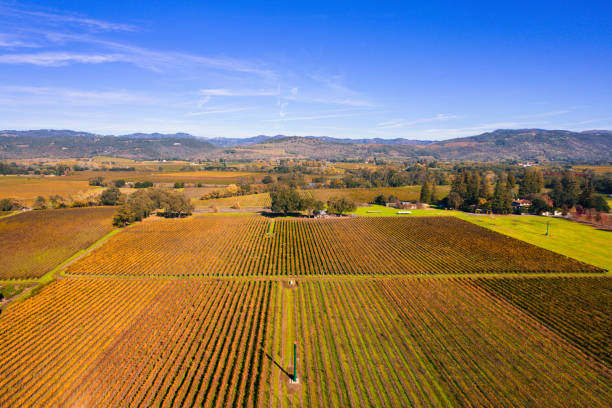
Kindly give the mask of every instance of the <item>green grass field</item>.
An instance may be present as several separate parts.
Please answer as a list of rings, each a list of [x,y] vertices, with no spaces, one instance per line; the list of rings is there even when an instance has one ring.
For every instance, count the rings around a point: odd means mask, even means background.
[[[400,210],[379,205],[371,205],[373,206],[359,207],[353,212],[351,214],[362,216],[399,216],[403,217],[420,216],[448,216],[457,214],[459,212],[435,209],[411,210]],[[398,211],[410,211],[410,214],[398,214]]]

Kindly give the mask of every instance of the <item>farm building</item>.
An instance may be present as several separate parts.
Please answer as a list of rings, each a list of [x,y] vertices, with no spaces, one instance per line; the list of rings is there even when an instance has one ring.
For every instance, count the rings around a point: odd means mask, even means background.
[[[516,199],[518,200],[513,200],[512,203],[513,208],[523,208],[530,207],[532,203],[531,202],[530,200],[522,199]]]

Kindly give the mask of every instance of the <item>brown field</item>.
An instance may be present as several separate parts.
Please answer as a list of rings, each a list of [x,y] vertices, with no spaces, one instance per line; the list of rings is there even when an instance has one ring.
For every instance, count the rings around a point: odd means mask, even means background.
[[[99,189],[99,187],[90,186],[87,181],[77,180],[66,177],[16,176],[0,176],[0,198],[13,198],[24,201],[26,205],[31,205],[38,196],[43,196],[47,198],[52,195],[59,195],[66,199],[70,197],[79,198],[92,190]]]
[[[93,177],[102,177],[107,181],[122,179],[128,181],[150,181],[156,183],[173,183],[178,181],[182,181],[186,183],[195,183],[224,185],[238,182],[243,177],[252,176],[257,180],[263,177],[263,173],[257,173],[234,171],[173,171],[163,172],[146,170],[146,171],[137,170],[135,171],[91,171],[75,172],[68,176],[63,176],[64,179],[73,181],[87,181]]]
[[[573,167],[573,170],[578,171],[592,171],[597,174],[603,174],[612,173],[612,166],[608,165],[577,165]]]
[[[400,201],[418,201],[420,194],[421,186],[405,186],[403,187],[367,188],[335,189],[317,189],[307,190],[314,198],[325,202],[333,197],[346,197],[358,203],[368,203],[373,201],[376,196],[383,194],[386,196],[393,195],[399,198]],[[441,199],[448,195],[451,186],[436,186],[436,199]]]
[[[0,279],[31,278],[40,277],[60,264],[79,251],[87,248],[112,230],[112,217],[115,209],[111,207],[94,207],[57,210],[49,210],[31,211],[0,219]]]
[[[194,275],[227,276],[346,275],[502,273],[563,272],[601,272],[604,270],[491,231],[454,217],[428,217],[408,218],[386,217],[348,217],[340,219],[279,219],[272,225],[267,218],[259,216],[200,216],[189,219],[153,219],[133,226],[71,266],[68,272],[81,275]]]
[[[271,203],[270,195],[267,193],[260,193],[258,194],[254,194],[216,199],[199,200],[193,201],[194,205],[205,208],[212,206],[216,206],[222,208],[230,207],[237,203],[240,205],[240,208],[261,208],[270,207]]]
[[[591,407],[608,407],[612,397],[610,368],[591,359],[572,344],[512,304],[495,297],[469,279],[433,279],[413,278],[354,280],[298,280],[296,287],[270,281],[187,279],[136,279],[70,278],[51,283],[37,295],[9,308],[0,315],[0,405],[5,406],[238,406],[485,406],[506,407],[529,406],[566,407],[568,403]],[[299,385],[288,383],[293,372],[292,343],[298,342],[297,370]]]

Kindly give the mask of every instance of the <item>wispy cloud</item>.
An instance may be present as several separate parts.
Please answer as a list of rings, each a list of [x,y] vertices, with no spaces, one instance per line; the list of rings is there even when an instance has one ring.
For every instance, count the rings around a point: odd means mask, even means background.
[[[444,114],[437,114],[436,116],[423,118],[412,120],[397,119],[393,119],[388,121],[378,123],[377,126],[381,128],[387,129],[391,129],[404,127],[427,123],[445,121],[461,118],[462,117],[458,115]]]
[[[8,54],[0,55],[0,64],[27,64],[43,66],[58,67],[67,65],[73,63],[96,64],[123,61],[126,59],[120,54],[87,54],[64,52],[44,52],[42,53],[16,54]]]
[[[12,100],[13,105],[22,102],[29,104],[57,104],[55,103],[83,105],[84,104],[129,104],[136,103],[140,104],[159,103],[158,99],[144,94],[121,90],[83,90],[53,87],[15,86],[0,86],[0,96],[4,96]]]
[[[198,94],[209,96],[275,96],[279,95],[279,91],[275,90],[263,89],[232,89],[219,88],[215,89],[201,89]]]
[[[36,47],[39,45],[32,42],[28,42],[23,40],[16,36],[4,33],[0,33],[0,47],[7,48],[17,48],[32,47]]]
[[[118,31],[136,31],[137,27],[133,25],[106,21],[84,17],[79,15],[64,13],[64,14],[39,11],[26,10],[9,6],[5,4],[0,4],[0,15],[4,15],[14,17],[28,17],[52,24],[73,24],[99,30]]]

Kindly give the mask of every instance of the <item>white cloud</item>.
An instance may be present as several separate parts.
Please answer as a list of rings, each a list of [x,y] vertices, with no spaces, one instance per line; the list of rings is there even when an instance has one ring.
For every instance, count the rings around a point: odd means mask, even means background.
[[[126,58],[119,54],[87,54],[63,52],[45,52],[43,53],[17,54],[8,54],[0,55],[0,64],[30,64],[34,65],[55,67],[64,66],[75,62],[89,64],[96,64],[122,61]]]

